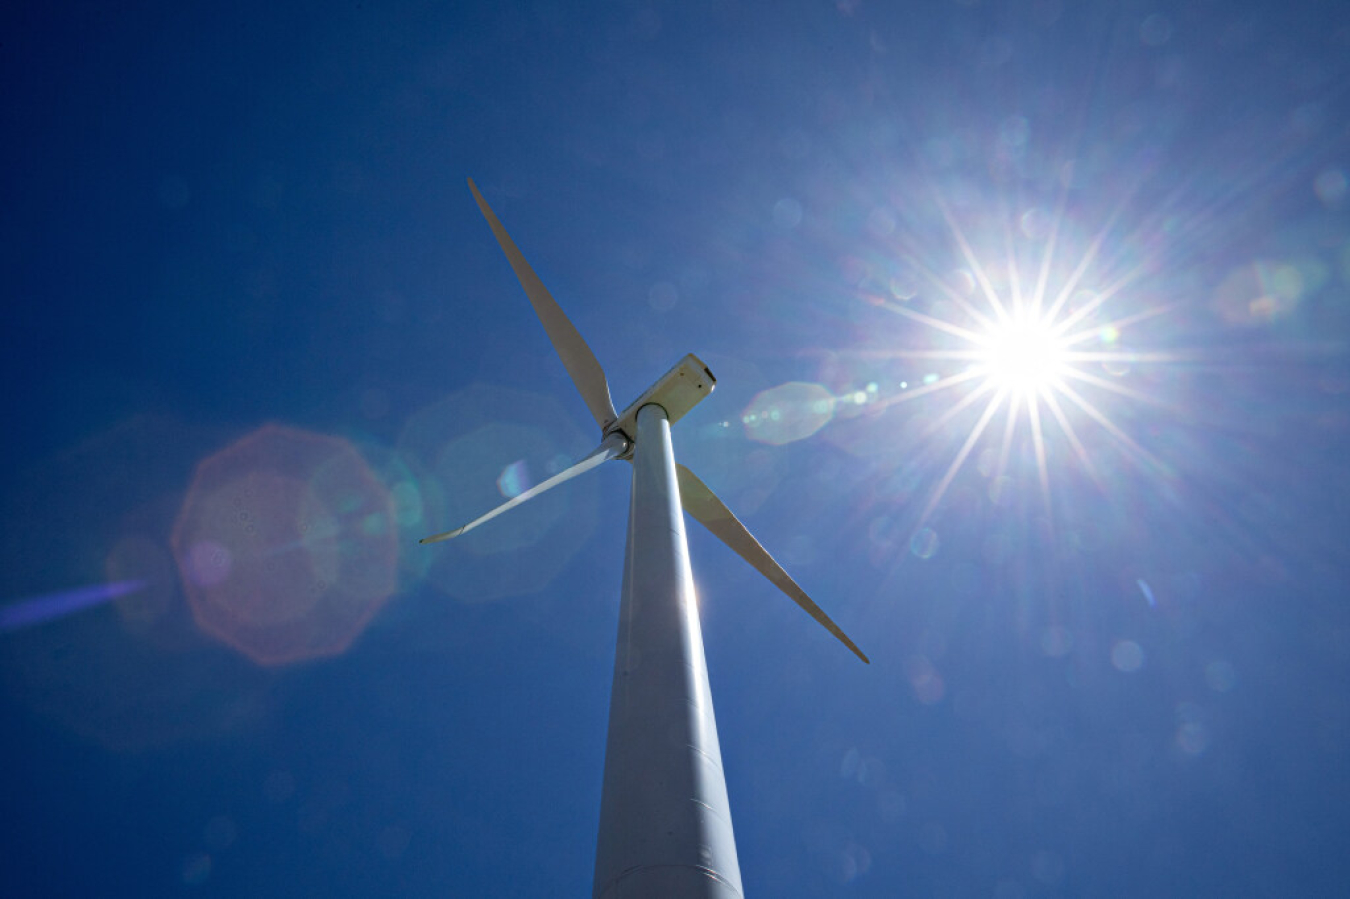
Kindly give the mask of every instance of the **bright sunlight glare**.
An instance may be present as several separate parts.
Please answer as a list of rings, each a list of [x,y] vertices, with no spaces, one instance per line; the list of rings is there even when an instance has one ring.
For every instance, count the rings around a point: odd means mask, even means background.
[[[1057,335],[1049,321],[1024,316],[992,324],[978,342],[979,359],[977,365],[996,389],[1026,397],[1040,392],[1044,389],[1058,387],[1064,375],[1068,359],[1066,342]]]
[[[1159,400],[1121,381],[1119,376],[1139,361],[1168,362],[1181,358],[1174,352],[1139,353],[1120,346],[1124,328],[1168,312],[1167,305],[1147,306],[1123,317],[1107,318],[1102,311],[1109,300],[1125,295],[1145,270],[1136,264],[1114,273],[1110,261],[1098,269],[1099,256],[1121,209],[1116,211],[1082,251],[1056,265],[1062,219],[1052,221],[1031,283],[1023,279],[1027,261],[1014,249],[1009,228],[1004,259],[981,258],[940,195],[933,194],[965,266],[946,279],[925,265],[918,254],[905,247],[896,260],[931,285],[933,299],[923,312],[912,303],[916,291],[883,302],[884,306],[947,340],[947,346],[889,351],[891,356],[962,364],[966,367],[924,381],[923,386],[884,400],[887,404],[946,394],[952,402],[917,434],[918,439],[930,439],[968,410],[982,408],[918,517],[918,526],[928,519],[982,439],[994,443],[992,478],[998,482],[1012,463],[1014,443],[1029,440],[1043,504],[1050,511],[1050,443],[1058,433],[1088,478],[1102,487],[1101,475],[1079,432],[1083,426],[1099,426],[1125,457],[1148,472],[1167,472],[1167,466],[1117,424],[1110,415],[1110,399],[1155,403]]]

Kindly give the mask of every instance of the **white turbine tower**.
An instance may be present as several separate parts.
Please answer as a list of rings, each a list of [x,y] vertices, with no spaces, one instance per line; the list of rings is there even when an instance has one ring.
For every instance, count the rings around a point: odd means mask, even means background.
[[[581,461],[463,526],[422,540],[425,544],[456,537],[559,484],[614,458],[633,462],[632,490],[593,891],[594,899],[743,896],[681,507],[758,570],[864,661],[869,660],[791,578],[701,480],[674,459],[669,427],[712,391],[716,380],[704,364],[691,353],[621,413],[615,411],[604,372],[588,346],[536,275],[471,180],[468,185],[565,366],[601,430],[601,443]]]

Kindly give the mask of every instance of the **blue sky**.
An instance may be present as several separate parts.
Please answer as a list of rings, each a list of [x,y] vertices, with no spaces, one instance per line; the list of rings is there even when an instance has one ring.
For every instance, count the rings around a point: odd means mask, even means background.
[[[1350,381],[1350,15],[1337,3],[842,2],[320,5],[7,9],[0,261],[6,298],[0,671],[3,893],[14,896],[586,895],[591,880],[624,536],[628,469],[611,464],[451,544],[416,546],[591,449],[594,427],[465,187],[471,176],[605,366],[620,407],[691,350],[711,365],[718,390],[675,427],[675,448],[874,661],[859,661],[696,525],[690,541],[744,883],[750,896],[1333,895],[1346,878],[1350,649],[1345,529]],[[1057,317],[1077,354],[1032,407],[980,376],[972,349],[1004,311],[1036,307]]]

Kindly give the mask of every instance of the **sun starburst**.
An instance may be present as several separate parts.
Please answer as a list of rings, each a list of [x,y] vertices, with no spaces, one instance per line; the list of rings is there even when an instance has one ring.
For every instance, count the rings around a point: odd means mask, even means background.
[[[1151,474],[1166,471],[1166,466],[1107,413],[1113,400],[1161,404],[1157,398],[1121,380],[1137,362],[1169,360],[1169,354],[1125,350],[1120,343],[1125,329],[1167,311],[1166,306],[1149,307],[1112,319],[1104,314],[1106,304],[1127,294],[1142,273],[1138,266],[1111,275],[1111,266],[1098,266],[1114,216],[1069,265],[1055,263],[1061,221],[1053,222],[1041,249],[1034,285],[1024,285],[1011,227],[1005,228],[1005,258],[997,265],[986,262],[939,198],[938,205],[963,265],[951,277],[938,276],[913,253],[900,252],[900,262],[929,286],[927,309],[917,291],[884,299],[881,305],[924,327],[930,348],[893,350],[893,357],[946,363],[945,374],[930,373],[920,385],[880,400],[888,405],[946,393],[950,399],[914,437],[926,441],[971,413],[976,416],[927,498],[916,527],[929,520],[963,466],[983,441],[991,444],[993,466],[988,473],[995,483],[1003,481],[1016,442],[1029,442],[1042,499],[1049,510],[1051,487],[1049,443],[1062,440],[1083,473],[1101,488],[1099,465],[1080,430],[1099,427],[1119,453]]]

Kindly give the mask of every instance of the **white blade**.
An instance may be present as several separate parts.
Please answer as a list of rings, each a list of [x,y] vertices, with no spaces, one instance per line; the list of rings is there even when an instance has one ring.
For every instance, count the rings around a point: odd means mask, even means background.
[[[421,539],[418,544],[426,544],[455,538],[542,493],[564,482],[596,467],[604,462],[622,455],[628,449],[628,443],[619,434],[611,434],[593,451],[574,465],[514,497],[483,515],[458,528]]]
[[[683,465],[677,463],[676,468],[682,505],[685,510],[786,594],[858,656],[865,664],[871,662],[842,631],[808,596],[750,533],[747,529],[695,474]]]
[[[603,430],[617,418],[604,372],[592,351],[537,276],[470,178],[468,184],[475,199],[534,308],[554,347],[594,418]]]

